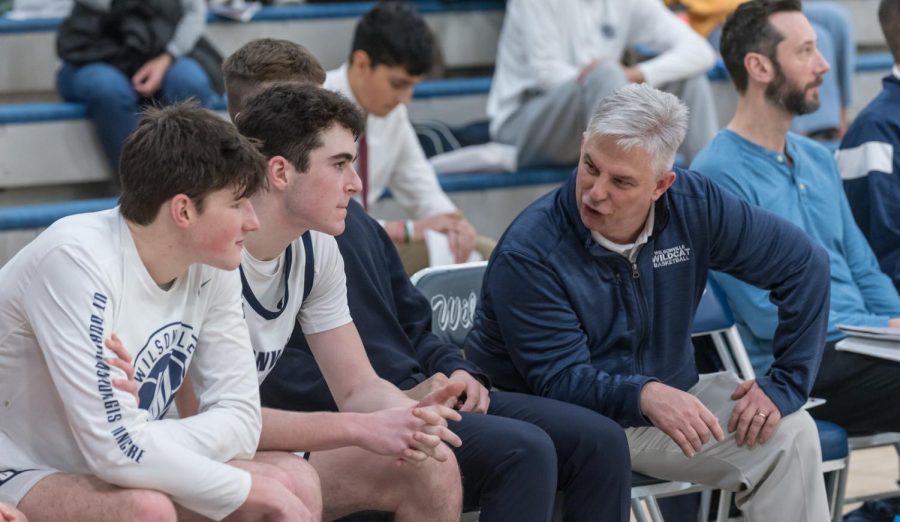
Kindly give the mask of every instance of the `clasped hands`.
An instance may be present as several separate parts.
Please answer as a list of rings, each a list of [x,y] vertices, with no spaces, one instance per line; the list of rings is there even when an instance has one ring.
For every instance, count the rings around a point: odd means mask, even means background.
[[[648,382],[641,391],[640,400],[641,411],[653,424],[671,438],[690,459],[712,438],[721,442],[724,438],[724,434],[716,416],[698,399],[690,394],[659,382]],[[781,419],[780,411],[753,379],[738,384],[731,397],[735,402],[727,427],[728,433],[733,433],[737,446],[763,444],[771,438]]]
[[[450,451],[443,442],[458,447],[462,445],[461,439],[447,427],[449,420],[458,421],[462,416],[453,408],[470,386],[465,382],[452,382],[445,378],[431,381],[427,390],[414,404],[381,410],[365,414],[361,418],[364,432],[360,438],[362,447],[377,454],[397,457],[399,462],[418,464],[430,457],[442,462],[450,458]],[[133,395],[139,404],[137,382],[135,382],[131,356],[117,336],[113,334],[104,344],[116,356],[106,358],[105,362],[110,366],[120,369],[127,377],[112,379],[113,387]],[[478,400],[479,394],[471,393]],[[485,389],[485,397],[479,401],[487,401]]]

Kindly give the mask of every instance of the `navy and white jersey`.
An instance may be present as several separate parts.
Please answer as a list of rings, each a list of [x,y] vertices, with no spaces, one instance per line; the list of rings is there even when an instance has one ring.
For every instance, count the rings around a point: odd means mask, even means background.
[[[245,248],[242,254],[241,270],[243,278],[243,307],[256,359],[259,383],[263,381],[278,360],[297,322],[306,335],[327,331],[352,322],[347,302],[345,277],[343,260],[334,237],[311,230],[309,238],[313,264],[308,268],[307,251],[301,238],[294,240],[282,254],[269,261],[256,260]],[[304,292],[308,270],[314,271],[308,295],[304,300]]]
[[[242,318],[239,275],[195,263],[167,289],[161,289],[150,276],[140,258],[127,224],[116,208],[108,211],[69,217],[54,224],[0,269],[0,469],[50,468],[66,472],[91,474],[121,487],[155,489],[170,495],[176,503],[213,519],[222,519],[241,505],[249,493],[251,481],[249,473],[223,463],[234,458],[249,458],[256,452],[261,426],[258,390],[247,330]],[[112,387],[111,380],[125,375],[106,363],[105,358],[115,356],[102,344],[115,332],[132,355],[140,400]],[[183,420],[162,420],[189,369],[200,405],[199,415]]]
[[[882,271],[892,278],[894,285],[900,288],[900,178],[900,84],[900,69],[895,65],[892,74],[883,79],[883,90],[856,118],[843,139],[836,156],[849,203],[856,221],[875,253]]]

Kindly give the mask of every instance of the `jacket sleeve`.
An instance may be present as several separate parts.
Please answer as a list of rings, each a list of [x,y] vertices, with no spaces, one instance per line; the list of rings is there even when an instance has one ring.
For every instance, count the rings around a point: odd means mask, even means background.
[[[564,48],[565,40],[560,33],[563,29],[554,10],[553,2],[544,0],[514,0],[509,2],[503,34],[510,33],[508,37],[521,48],[521,55],[527,57],[532,76],[541,90],[548,90],[554,87],[575,79],[579,72],[579,67],[573,65]]]
[[[109,387],[111,377],[121,376],[118,370],[112,370],[103,359],[111,354],[104,350],[103,343],[111,334],[112,311],[121,297],[103,275],[105,271],[84,252],[73,252],[62,246],[42,259],[39,269],[42,277],[34,282],[25,312],[44,356],[50,376],[59,395],[67,398],[63,402],[72,433],[92,474],[109,483],[127,488],[154,489],[168,494],[179,504],[209,518],[222,519],[240,506],[249,494],[252,479],[247,472],[203,456],[170,439],[166,423],[148,421],[147,412],[138,408],[135,400],[130,394]]]
[[[775,360],[766,376],[757,376],[757,381],[782,414],[787,415],[802,407],[807,399],[819,367],[826,339],[830,291],[828,257],[824,250],[813,242],[802,230],[764,209],[748,204],[706,180],[708,197],[710,252],[711,269],[725,271],[747,283],[770,291],[770,300],[778,309],[773,346]]]
[[[176,58],[180,57],[192,51],[205,29],[207,13],[207,7],[204,0],[182,0],[182,17],[176,26],[172,38],[168,43],[166,47],[166,51]]]
[[[573,403],[596,411],[615,420],[624,426],[650,425],[640,412],[640,393],[645,383],[656,379],[641,375],[612,375],[592,366],[588,340],[555,272],[538,260],[518,252],[504,251],[494,257],[485,289],[493,302],[503,304],[494,308],[497,323],[513,364],[526,381],[530,389],[542,396]]]
[[[385,264],[389,271],[397,319],[414,348],[416,358],[428,376],[441,372],[448,376],[454,371],[461,369],[471,374],[489,387],[490,381],[475,364],[465,359],[461,348],[445,342],[432,333],[432,311],[431,304],[411,282],[405,271],[396,249],[390,239],[383,230],[378,230],[383,248]]]

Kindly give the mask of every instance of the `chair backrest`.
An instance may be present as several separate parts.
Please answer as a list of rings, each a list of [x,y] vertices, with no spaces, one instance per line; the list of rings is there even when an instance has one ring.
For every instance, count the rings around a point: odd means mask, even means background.
[[[735,373],[740,379],[750,379],[755,378],[755,373],[744,345],[737,329],[734,317],[724,294],[712,278],[708,278],[706,287],[697,308],[692,326],[692,336],[710,336],[722,365],[723,369]]]
[[[729,329],[735,324],[735,320],[728,304],[721,290],[712,278],[708,278],[707,285],[703,293],[695,314],[692,326],[692,334],[696,336]]]
[[[432,332],[445,341],[462,347],[466,336],[473,326],[474,316],[481,290],[482,281],[487,262],[481,262],[426,268],[413,275],[411,279],[413,283],[428,299],[432,310]]]

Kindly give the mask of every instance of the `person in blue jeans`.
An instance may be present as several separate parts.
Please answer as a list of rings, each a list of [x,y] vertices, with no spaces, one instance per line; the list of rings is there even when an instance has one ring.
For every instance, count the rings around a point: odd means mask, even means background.
[[[192,97],[207,107],[216,96],[207,74],[197,61],[187,55],[194,47],[204,30],[207,10],[204,0],[180,0],[182,15],[165,47],[165,51],[147,61],[130,76],[111,63],[98,62],[77,66],[64,61],[57,75],[57,90],[66,101],[85,103],[88,114],[95,124],[100,142],[113,170],[117,170],[121,148],[126,138],[136,127],[140,107],[149,102],[169,104]],[[113,0],[75,0],[80,4],[95,11],[109,12]]]

